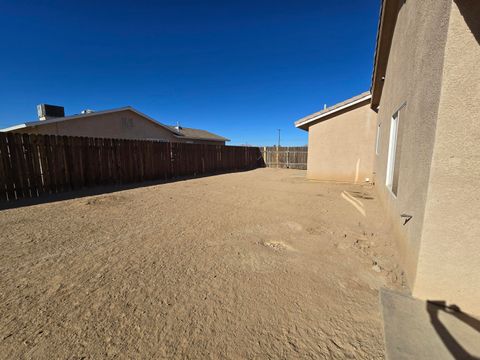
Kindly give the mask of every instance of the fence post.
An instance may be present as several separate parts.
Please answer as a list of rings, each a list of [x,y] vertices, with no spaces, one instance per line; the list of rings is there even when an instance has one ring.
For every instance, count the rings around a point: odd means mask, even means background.
[[[276,149],[276,160],[277,166],[275,167],[279,168],[279,147],[277,144]]]
[[[289,168],[289,147],[287,147],[286,150],[286,167]]]

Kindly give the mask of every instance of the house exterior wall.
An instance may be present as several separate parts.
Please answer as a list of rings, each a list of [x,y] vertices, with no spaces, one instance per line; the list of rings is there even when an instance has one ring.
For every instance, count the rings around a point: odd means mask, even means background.
[[[380,140],[379,153],[376,157],[375,167],[377,192],[385,207],[387,215],[391,221],[396,234],[399,252],[408,281],[410,285],[414,284],[427,194],[430,168],[435,136],[435,130],[440,97],[444,55],[448,26],[448,20],[451,0],[412,0],[401,4],[392,41],[377,121],[380,126]],[[386,186],[386,177],[390,127],[393,114],[400,109],[399,129],[403,134],[401,142],[397,144],[401,154],[398,193],[396,198]],[[407,224],[403,225],[402,213],[414,216]]]
[[[124,110],[118,112],[94,115],[87,117],[63,121],[15,130],[15,132],[19,132],[32,134],[53,135],[78,136],[89,137],[132,139],[155,139],[172,142],[185,142],[224,145],[225,142],[208,141],[204,140],[180,139],[176,137],[168,130],[160,126],[155,124],[134,112],[129,110]]]
[[[373,176],[376,115],[370,108],[368,100],[355,106],[342,113],[336,115],[309,126],[308,145],[307,178],[319,180],[359,183],[364,182],[367,177],[371,181]]]
[[[425,299],[440,299],[459,306],[463,311],[480,315],[480,178],[480,34],[480,2],[473,0],[455,0],[452,5],[445,52],[442,88],[436,128],[436,139],[433,152],[425,216],[413,295]]]
[[[480,315],[480,289],[479,254],[480,222],[475,218],[480,212],[478,198],[480,137],[478,121],[480,97],[480,74],[477,67],[480,62],[478,23],[480,3],[470,0],[414,0],[401,3],[392,42],[378,115],[380,127],[380,153],[376,158],[376,189],[395,230],[399,250],[413,295],[424,299],[441,300],[456,304],[465,311]],[[399,108],[399,130],[402,135],[397,145],[400,149],[398,192],[395,197],[386,186],[387,161],[391,118]],[[467,6],[467,13],[476,13],[477,37],[472,31],[458,5]],[[413,215],[406,225],[400,214]]]

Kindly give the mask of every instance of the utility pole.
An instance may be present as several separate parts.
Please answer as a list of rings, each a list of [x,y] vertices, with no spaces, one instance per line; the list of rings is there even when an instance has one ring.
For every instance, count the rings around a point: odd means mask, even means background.
[[[278,131],[278,142],[277,147],[280,147],[281,133],[281,129],[277,129]]]

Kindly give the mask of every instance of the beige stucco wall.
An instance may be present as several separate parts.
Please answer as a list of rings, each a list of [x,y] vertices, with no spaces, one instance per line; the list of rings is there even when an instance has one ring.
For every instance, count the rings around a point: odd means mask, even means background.
[[[480,112],[480,59],[479,38],[480,2],[472,0],[413,0],[402,3],[392,43],[378,117],[381,128],[381,142],[380,153],[376,160],[376,188],[396,232],[400,252],[413,295],[424,299],[441,300],[458,305],[462,310],[480,315],[480,222],[477,217],[480,212],[478,188],[480,183],[480,126],[478,120]],[[391,116],[404,104],[400,114],[400,127],[402,132],[401,153],[398,194],[394,196],[385,185]],[[414,216],[405,226],[400,217],[403,212]]]
[[[48,124],[43,124],[39,126],[16,130],[14,132],[23,132],[33,134],[56,135],[77,136],[107,138],[136,139],[156,139],[174,142],[190,142],[210,144],[224,144],[224,142],[213,142],[202,140],[184,140],[177,138],[168,130],[148,120],[134,112],[129,110],[122,110],[124,111],[104,114],[96,114],[91,116]]]
[[[309,126],[308,145],[307,178],[319,180],[359,183],[364,182],[368,178],[371,182],[373,177],[376,113],[370,109],[368,100],[341,113]]]
[[[429,176],[435,136],[435,131],[441,90],[443,63],[451,0],[413,0],[405,2],[402,1],[393,38],[377,120],[380,125],[380,146],[375,165],[377,192],[386,209],[386,214],[391,221],[396,235],[399,252],[410,286],[414,284],[428,188]],[[391,116],[402,107],[399,125],[403,133],[402,142],[397,144],[400,148],[401,156],[398,193],[396,198],[386,186],[386,174]],[[407,224],[403,226],[402,213],[414,216]]]
[[[436,130],[436,140],[434,146],[425,216],[413,295],[421,298],[445,300],[452,304],[456,304],[464,311],[480,315],[480,134],[480,2],[472,0],[458,0],[453,2],[446,46],[442,88]]]

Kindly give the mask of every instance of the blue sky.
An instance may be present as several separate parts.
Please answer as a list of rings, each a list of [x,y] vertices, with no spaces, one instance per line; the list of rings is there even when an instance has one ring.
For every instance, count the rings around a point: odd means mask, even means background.
[[[307,133],[294,128],[293,123],[296,119],[322,109],[324,103],[331,105],[369,89],[372,70],[379,5],[379,0],[361,0],[219,1],[181,0],[159,1],[0,1],[0,128],[36,119],[36,103],[46,103],[65,106],[66,114],[75,114],[86,108],[100,110],[130,105],[164,123],[207,129],[232,139],[232,144],[270,145],[276,143],[278,127],[282,132],[282,145],[302,145],[307,143]]]

